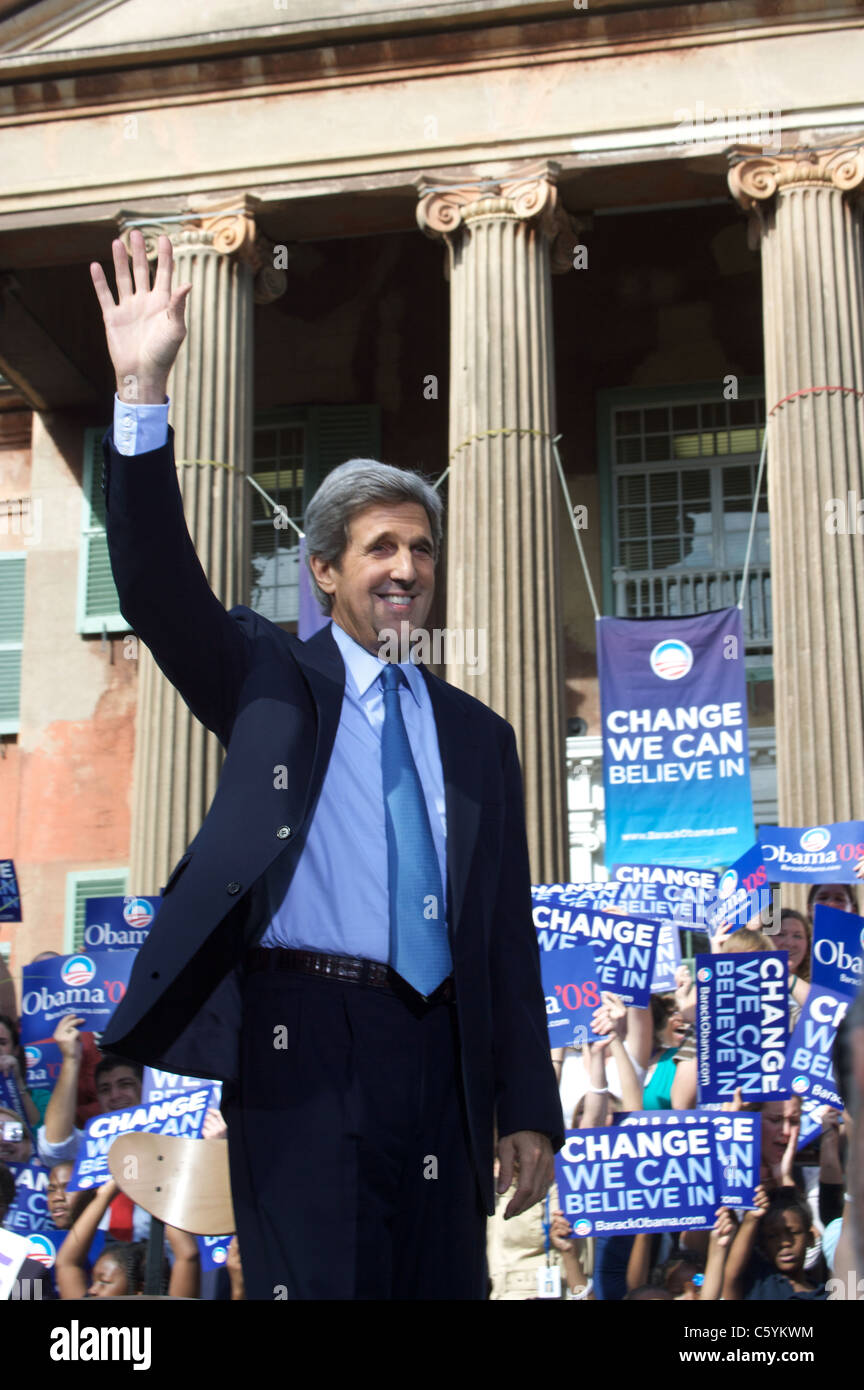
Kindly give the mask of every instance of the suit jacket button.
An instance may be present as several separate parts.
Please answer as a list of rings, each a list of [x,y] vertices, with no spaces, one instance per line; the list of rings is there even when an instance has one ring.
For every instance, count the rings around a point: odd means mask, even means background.
[[[233,881],[227,884],[227,893],[234,895],[240,891],[241,885],[238,881]]]
[[[281,826],[276,833],[278,838],[282,839],[286,839],[290,837],[292,832],[290,826]]]

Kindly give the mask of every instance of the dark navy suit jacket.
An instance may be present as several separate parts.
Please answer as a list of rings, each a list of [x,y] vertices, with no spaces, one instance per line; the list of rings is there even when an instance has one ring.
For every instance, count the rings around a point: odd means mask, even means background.
[[[164,448],[130,458],[117,454],[110,431],[103,442],[108,545],[122,613],[197,719],[216,735],[227,751],[215,797],[202,826],[168,878],[156,919],[137,957],[128,990],[103,1037],[104,1048],[182,1074],[236,1081],[239,1073],[240,989],[238,967],[246,950],[260,939],[269,921],[268,884],[283,893],[302,852],[338,728],[345,680],[344,663],[328,626],[305,643],[241,604],[227,612],[210,589],[189,537],[174,462],[172,431]],[[520,769],[512,726],[477,700],[421,668],[431,696],[444,774],[447,823],[447,907],[469,1126],[480,1183],[489,1212],[494,1209],[492,1170],[495,1120],[500,1135],[528,1129],[549,1134],[556,1149],[564,1142],[562,1113],[551,1059],[532,908]],[[288,767],[287,789],[273,769]]]

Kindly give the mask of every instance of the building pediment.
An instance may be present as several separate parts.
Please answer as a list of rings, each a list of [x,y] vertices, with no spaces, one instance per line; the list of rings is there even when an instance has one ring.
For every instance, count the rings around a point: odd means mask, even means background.
[[[32,60],[42,54],[46,59],[75,54],[91,54],[93,61],[136,52],[145,62],[167,55],[234,44],[246,47],[257,38],[265,46],[276,42],[335,42],[391,31],[443,29],[487,22],[518,21],[561,15],[561,0],[488,0],[480,6],[476,0],[402,0],[387,4],[382,0],[257,0],[210,0],[204,7],[199,0],[77,0],[40,0],[26,5],[14,0],[0,0],[0,54]],[[626,0],[590,0],[595,9],[612,9],[626,4]]]

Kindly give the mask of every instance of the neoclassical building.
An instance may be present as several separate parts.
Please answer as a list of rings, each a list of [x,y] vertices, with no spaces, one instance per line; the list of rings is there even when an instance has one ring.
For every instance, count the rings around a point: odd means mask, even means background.
[[[156,892],[204,817],[220,773],[220,748],[171,689],[119,614],[105,548],[99,439],[112,418],[113,381],[87,265],[133,228],[172,236],[179,279],[192,282],[187,337],[170,386],[178,470],[190,531],[214,591],[227,606],[245,601],[292,630],[297,621],[297,536],[305,503],[329,468],[351,455],[374,455],[440,479],[450,519],[433,622],[472,639],[475,659],[452,660],[441,672],[506,715],[519,736],[534,878],[588,877],[603,864],[603,816],[594,609],[631,617],[743,605],[756,820],[793,824],[858,817],[864,810],[862,535],[862,201],[864,182],[861,4],[845,0],[768,16],[757,0],[709,0],[693,5],[437,0],[378,8],[369,0],[253,0],[208,5],[208,33],[192,0],[0,1],[0,852],[20,868],[25,924],[0,927],[0,947],[19,964],[38,950],[75,947],[87,894]],[[746,586],[743,569],[765,429],[768,483],[758,502]]]

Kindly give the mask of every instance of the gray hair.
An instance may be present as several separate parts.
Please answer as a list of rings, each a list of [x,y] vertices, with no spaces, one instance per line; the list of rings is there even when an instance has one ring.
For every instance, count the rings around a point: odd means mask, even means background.
[[[414,503],[424,507],[429,521],[436,561],[441,546],[443,506],[439,495],[420,474],[388,465],[372,459],[355,458],[343,463],[330,472],[318,488],[308,505],[305,515],[306,559],[312,590],[321,609],[328,616],[332,610],[332,597],[319,588],[311,568],[310,557],[314,554],[326,563],[338,565],[348,543],[350,522],[354,515],[365,508],[380,503]]]

